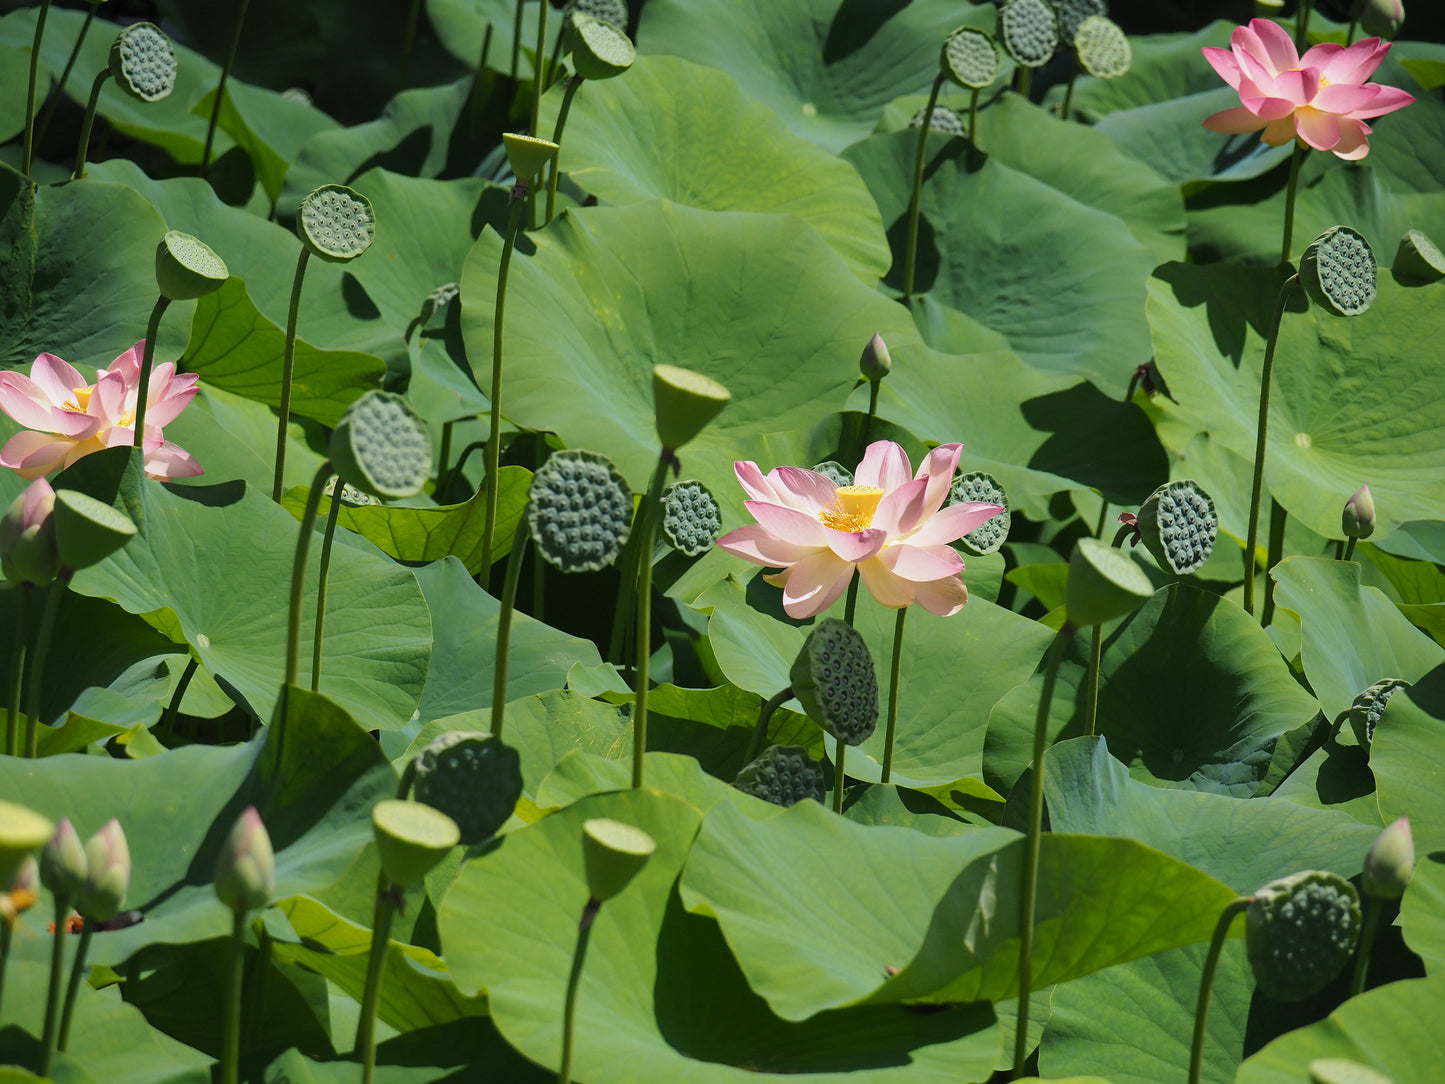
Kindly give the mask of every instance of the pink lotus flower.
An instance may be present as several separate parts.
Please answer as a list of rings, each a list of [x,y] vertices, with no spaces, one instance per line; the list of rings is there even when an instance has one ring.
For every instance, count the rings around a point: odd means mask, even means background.
[[[949,544],[1004,510],[999,504],[964,502],[944,507],[962,445],[954,443],[933,448],[914,474],[904,449],[889,440],[870,444],[852,485],[841,488],[825,476],[806,469],[780,466],[764,476],[753,461],[735,462],[736,476],[753,499],[744,503],[758,523],[736,529],[718,540],[719,547],[756,564],[783,569],[764,578],[783,589],[785,612],[794,619],[815,616],[834,604],[851,582],[855,567],[873,597],[885,607],[901,608],[913,603],[943,617],[956,613],[968,600],[961,574],[965,563]]]
[[[1248,26],[1234,29],[1229,50],[1206,46],[1201,52],[1221,77],[1239,92],[1242,106],[1213,114],[1202,123],[1209,129],[1229,133],[1243,133],[1263,129],[1262,140],[1271,145],[1284,145],[1297,137],[1314,149],[1331,151],[1342,159],[1359,160],[1369,153],[1367,137],[1372,130],[1365,120],[1397,110],[1414,101],[1413,96],[1394,87],[1366,82],[1391,48],[1377,37],[1357,41],[1347,48],[1331,42],[1316,45],[1300,58],[1289,35],[1273,21],[1253,18]]]
[[[29,430],[13,436],[0,451],[0,464],[14,469],[27,479],[36,479],[103,448],[132,445],[144,339],[119,357],[90,384],[75,368],[55,355],[44,353],[35,358],[29,378],[17,372],[0,372],[0,409]],[[149,381],[144,445],[146,474],[152,478],[165,479],[199,475],[204,471],[188,452],[163,438],[163,427],[175,418],[196,394],[197,375],[176,373],[172,362],[154,366]]]

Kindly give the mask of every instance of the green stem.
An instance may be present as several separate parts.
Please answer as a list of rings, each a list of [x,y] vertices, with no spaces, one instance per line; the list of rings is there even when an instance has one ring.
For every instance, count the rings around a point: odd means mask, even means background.
[[[860,451],[860,460],[868,445],[873,422],[876,416],[881,380],[875,379],[869,381],[870,385],[869,404],[862,432],[861,441],[863,447]]]
[[[529,132],[535,137],[540,137],[538,132],[540,100],[546,85],[546,66],[545,37],[549,4],[548,0],[543,0],[539,5],[537,43],[534,59],[533,91],[531,107]]]
[[[356,1052],[360,1054],[362,1062],[362,1084],[374,1084],[376,1047],[375,1036],[376,1012],[379,1001],[389,934],[395,909],[393,889],[383,874],[378,877],[377,895],[367,971],[355,1044]]]
[[[421,4],[421,0],[411,0],[404,35],[400,68],[400,85],[399,89],[404,90],[409,84],[409,69]],[[543,7],[547,5],[544,0]]]
[[[572,75],[567,81],[551,141],[560,145],[571,104],[577,90],[584,80],[580,75]],[[554,216],[559,170],[560,149],[549,163],[545,222],[550,222]]]
[[[61,573],[49,588],[35,647],[29,678],[29,707],[26,727],[25,756],[34,760],[38,754],[38,730],[41,705],[41,688],[43,675],[61,601],[66,594],[71,573],[63,568]]]
[[[57,894],[55,898],[55,930],[51,954],[51,970],[47,994],[46,1011],[40,1051],[35,1070],[37,1076],[46,1078],[54,1049],[60,1019],[62,979],[64,974],[65,946],[67,939],[66,927],[71,908],[71,902],[68,896]]]
[[[490,732],[500,740],[504,722],[508,673],[510,632],[520,572],[530,538],[527,516],[523,513],[513,536],[511,551],[508,556],[496,636],[494,664],[494,682]]]
[[[94,920],[85,918],[66,990],[56,1044],[57,1052],[64,1053],[67,1049],[74,1008],[80,983],[85,973],[89,949],[95,926]],[[57,926],[57,937],[63,935]]]
[[[1261,385],[1253,476],[1245,553],[1243,608],[1247,614],[1254,614],[1254,587],[1260,508],[1263,485],[1271,378],[1280,325],[1290,292],[1298,282],[1298,275],[1293,275],[1282,284],[1276,303],[1267,340],[1261,376]]]
[[[968,136],[971,148],[976,149],[977,144],[976,136],[978,105],[981,89],[976,88],[971,92],[970,103]]]
[[[133,447],[144,451],[144,440],[150,381],[158,338],[160,320],[171,302],[167,296],[160,295],[153,309],[148,322],[137,388],[137,401],[134,428]]]
[[[475,441],[468,444],[463,450],[446,483],[446,493],[450,493],[463,479],[463,472],[467,461],[475,451],[485,451],[486,441]]]
[[[833,798],[833,806],[834,812],[841,815],[843,811],[843,802],[846,778],[845,765],[847,744],[840,737],[835,740],[835,784]]]
[[[590,930],[602,903],[595,898],[589,898],[584,907],[578,928],[578,934],[565,995],[561,1062],[558,1074],[558,1084],[570,1084],[573,1055],[573,1044],[576,1002],[582,968],[590,936]]]
[[[1201,1077],[1204,1041],[1206,1030],[1211,988],[1218,962],[1230,925],[1237,914],[1247,909],[1252,901],[1250,897],[1242,897],[1232,902],[1224,908],[1216,925],[1202,972],[1194,1025],[1188,1084],[1199,1084]]]
[[[1262,626],[1267,628],[1272,620],[1274,609],[1274,581],[1268,574],[1280,561],[1283,548],[1287,514],[1278,501],[1271,497],[1271,511],[1268,537],[1264,589],[1264,598],[1261,622]]]
[[[860,577],[856,572],[850,579],[845,600],[844,622],[851,627],[853,626],[859,589]]]
[[[1067,121],[1070,117],[1072,97],[1079,72],[1076,64],[1067,86],[1065,96],[1062,103],[1061,119]]]
[[[72,175],[73,180],[85,177],[85,166],[93,124],[98,105],[98,99],[110,75],[110,69],[108,65],[100,71],[94,79],[84,115],[78,143],[76,162]]]
[[[638,572],[640,567],[642,538],[646,524],[644,519],[649,513],[648,503],[644,499],[635,514],[628,539],[617,562],[619,573],[619,585],[608,649],[607,660],[620,665],[630,644],[628,638],[632,630]],[[659,481],[656,473],[648,486]]]
[[[510,67],[510,76],[515,82],[519,77],[521,41],[522,32],[524,0],[516,0],[515,9]]]
[[[1365,907],[1365,917],[1356,956],[1356,962],[1352,977],[1350,997],[1358,996],[1364,989],[1373,943],[1377,933],[1383,901],[1367,895],[1363,902]]]
[[[1344,560],[1345,544],[1345,540],[1340,539],[1334,541],[1335,553],[1335,560],[1340,561]]]
[[[13,935],[13,930],[10,922],[0,918],[0,1008],[3,1008],[3,1001],[4,983]]]
[[[1097,723],[1097,707],[1102,649],[1102,624],[1096,624],[1092,628],[1086,698],[1085,734],[1090,737],[1096,735]]]
[[[921,194],[927,138],[931,128],[931,117],[946,77],[941,72],[934,80],[920,129],[915,156],[914,171],[910,198],[907,240],[904,268],[904,282],[903,299],[905,304],[911,304],[915,280],[915,268],[921,201]]]
[[[561,64],[561,56],[571,28],[570,20],[566,19],[566,12],[564,11],[564,21],[559,31],[547,66],[548,78],[547,86],[550,87]]]
[[[22,584],[19,593],[9,679],[5,754],[9,756],[18,756],[20,744],[20,709],[25,662],[28,644],[26,627],[28,602],[34,589],[33,585]]]
[[[1101,505],[1098,520],[1094,534],[1095,539],[1102,540],[1108,517],[1109,505],[1109,500],[1101,498]]]
[[[651,604],[653,536],[668,468],[673,461],[672,449],[663,448],[640,511],[641,533],[637,550],[638,562],[636,605],[636,636],[637,640],[636,695],[633,729],[633,758],[632,785],[634,789],[642,787],[644,778],[644,760],[647,737],[651,625]]]
[[[1313,0],[1299,0],[1298,9],[1296,18],[1297,22],[1295,43],[1297,52],[1302,55],[1306,50],[1308,38],[1308,26],[1312,12]]]
[[[1281,264],[1289,264],[1290,258],[1298,181],[1301,163],[1309,149],[1308,145],[1297,139],[1292,153],[1286,195],[1286,202],[1282,242]]]
[[[56,110],[87,34],[102,0],[90,0],[86,16],[69,56],[54,95],[49,97],[36,126],[34,140],[35,146],[43,143],[51,120]]]
[[[1353,538],[1349,538],[1346,543],[1342,560],[1347,561],[1352,560],[1356,545],[1357,539]]]
[[[1016,83],[1016,92],[1027,101],[1030,97],[1032,73],[1033,69],[1024,65],[1019,65]]]
[[[777,708],[794,694],[790,685],[763,703],[752,737],[743,760],[743,767],[752,762],[760,752],[771,719]]]
[[[244,972],[244,940],[247,912],[237,910],[233,915],[232,934],[228,963],[227,979],[224,994],[222,1049],[220,1060],[220,1084],[238,1084],[238,1074],[242,1012],[241,1008]]]
[[[39,60],[44,29],[51,0],[42,0],[37,19],[30,59],[25,119],[25,131],[23,147],[22,173],[29,175],[33,158],[34,132],[34,113]]]
[[[331,498],[323,539],[319,569],[315,621],[314,626],[311,683],[311,691],[318,693],[322,667],[322,645],[327,603],[328,576],[334,537],[342,503],[341,497],[342,483],[338,477]]]
[[[1358,14],[1351,18],[1348,28],[1347,35],[1346,47],[1353,44],[1358,25]]]
[[[1047,738],[1047,723],[1060,663],[1065,647],[1075,631],[1067,622],[1056,636],[1049,651],[1035,724],[1029,818],[1023,874],[1018,975],[1018,994],[1013,1076],[1019,1077],[1028,1054],[1028,1024],[1032,974],[1034,923],[1044,798],[1044,757]]]
[[[249,0],[240,0],[233,25],[226,61],[221,71],[215,96],[212,105],[201,163],[203,176],[207,176],[209,168],[216,130],[228,79],[233,66],[248,6]]]
[[[904,626],[909,607],[905,606],[898,609],[895,621],[892,656],[884,753],[881,771],[881,782],[885,784],[890,782],[896,726],[900,681],[900,674]]]
[[[298,684],[301,616],[309,548],[323,489],[332,472],[332,464],[327,460],[320,465],[311,485],[301,521],[294,559],[288,614],[288,631],[285,682],[288,686]],[[284,726],[284,713],[281,720]]]
[[[310,249],[303,245],[295,269],[289,305],[283,357],[283,371],[278,412],[278,425],[272,499],[279,504],[282,494],[294,364],[296,331],[303,280],[310,253]]]
[[[486,447],[486,496],[481,571],[484,584],[492,565],[498,493],[497,477],[499,472],[502,386],[502,369],[505,305],[508,270],[525,207],[527,184],[526,179],[519,179],[511,192],[511,203],[503,252],[500,260],[494,312],[492,374],[491,378],[489,438]]]
[[[193,656],[188,658],[187,665],[167,706],[160,725],[157,729],[168,738],[174,735],[176,722],[185,693],[199,665],[198,660]]]
[[[455,421],[446,421],[443,426],[441,445],[438,458],[436,473],[438,489],[433,492],[440,497],[445,495],[439,492],[441,485],[446,481],[449,465]]]

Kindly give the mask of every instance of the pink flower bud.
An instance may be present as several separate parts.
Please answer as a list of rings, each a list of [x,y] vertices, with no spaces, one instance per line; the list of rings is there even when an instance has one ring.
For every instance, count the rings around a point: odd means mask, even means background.
[[[242,913],[266,907],[274,890],[275,866],[272,845],[261,818],[254,807],[247,807],[238,818],[218,856],[214,888],[220,900],[235,912]]]
[[[58,898],[73,900],[85,882],[89,870],[86,852],[69,818],[62,817],[57,824],[53,838],[41,851],[40,874],[42,883]]]
[[[1368,485],[1362,485],[1347,501],[1342,513],[1342,531],[1347,538],[1364,539],[1368,538],[1373,534],[1376,523],[1375,507]]]
[[[53,581],[59,567],[53,515],[55,503],[55,492],[44,478],[38,478],[30,484],[22,494],[14,500],[0,521],[0,570],[11,582],[44,585]]]
[[[76,900],[76,910],[90,922],[105,922],[120,912],[128,889],[131,873],[131,862],[126,838],[118,821],[113,818],[86,843],[85,852],[88,865],[88,873]]]
[[[1364,863],[1363,887],[1368,894],[1383,899],[1397,899],[1402,896],[1410,880],[1416,856],[1408,818],[1402,816],[1382,831],[1370,848]]]

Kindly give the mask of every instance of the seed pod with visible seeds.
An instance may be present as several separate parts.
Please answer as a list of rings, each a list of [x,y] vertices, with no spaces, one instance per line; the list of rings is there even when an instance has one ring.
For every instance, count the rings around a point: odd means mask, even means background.
[[[368,391],[347,409],[333,432],[328,451],[334,469],[343,482],[372,495],[386,499],[401,498],[419,493],[430,475],[432,460],[431,438],[425,424],[400,395],[381,391]]]
[[[1112,19],[1099,15],[1087,17],[1079,26],[1072,40],[1080,66],[1091,76],[1104,79],[1118,78],[1128,72],[1132,59],[1132,50],[1125,32]]]
[[[828,478],[836,487],[841,488],[854,485],[854,474],[835,460],[827,460],[814,465],[811,470]]]
[[[999,69],[998,54],[994,39],[984,31],[971,27],[962,27],[950,34],[943,46],[942,71],[957,84],[973,89],[979,89],[989,86],[997,77]]]
[[[205,296],[221,288],[229,277],[229,271],[223,260],[207,245],[191,235],[178,231],[168,231],[157,247],[155,267],[156,280],[160,293],[171,300],[189,300]]]
[[[1269,883],[1256,892],[1246,914],[1246,952],[1260,990],[1278,1001],[1299,1001],[1323,989],[1341,971],[1352,955],[1360,932],[1361,918],[1358,896],[1352,884],[1337,875],[1321,871],[1304,871]]]
[[[1000,505],[1004,510],[960,538],[965,549],[977,555],[996,553],[1006,541],[1011,524],[1011,517],[1007,495],[1001,483],[985,472],[973,472],[955,477],[950,488],[949,504],[972,502],[985,502]]]
[[[168,38],[155,24],[140,21],[127,27],[118,34],[110,50],[109,68],[116,82],[128,95],[147,102],[159,101],[170,95],[174,87],[177,69],[176,56]]]
[[[822,803],[825,793],[823,773],[820,765],[811,758],[803,746],[770,746],[740,771],[733,785],[744,792],[776,805],[787,807],[809,798]]]
[[[1136,527],[1146,547],[1161,567],[1180,575],[1188,575],[1202,567],[1211,555],[1218,533],[1218,520],[1213,501],[1195,481],[1179,480],[1159,487],[1141,506],[1137,518]]]
[[[878,687],[874,662],[863,638],[854,628],[837,619],[825,618],[814,627],[791,668],[790,681],[795,695],[809,716],[837,739],[848,745],[860,745],[874,732],[878,716]]]
[[[1311,300],[1335,316],[1345,317],[1361,315],[1371,307],[1376,295],[1378,273],[1373,251],[1364,237],[1350,227],[1334,226],[1322,233],[1307,247],[1301,262],[1299,278]]]
[[[298,210],[296,230],[304,245],[315,255],[329,262],[347,262],[363,254],[374,242],[376,231],[376,217],[370,201],[362,194],[346,186],[329,184],[314,190],[303,199]]]
[[[595,571],[612,564],[629,536],[634,511],[631,491],[609,458],[580,448],[554,452],[532,477],[526,513],[530,532],[542,557],[565,572]]]
[[[688,557],[696,557],[706,552],[715,542],[721,526],[720,510],[716,500],[702,483],[690,480],[671,485],[663,493],[664,516],[662,526],[663,534],[674,548]]]
[[[1005,49],[1018,65],[1031,68],[1041,67],[1051,59],[1058,44],[1058,24],[1055,12],[1045,0],[1009,0],[998,12],[999,33]]]
[[[445,813],[457,823],[462,843],[470,846],[494,835],[511,814],[522,792],[523,782],[518,752],[491,734],[452,731],[441,734],[427,745],[414,760],[414,793],[417,800]]]
[[[1106,16],[1108,12],[1107,0],[1055,0],[1061,37],[1065,42],[1073,42],[1082,24],[1090,17]]]

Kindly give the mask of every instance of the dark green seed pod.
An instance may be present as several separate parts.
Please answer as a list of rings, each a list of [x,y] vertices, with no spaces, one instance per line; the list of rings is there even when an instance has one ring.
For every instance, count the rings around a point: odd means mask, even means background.
[[[986,472],[975,472],[955,477],[951,485],[949,504],[973,501],[980,501],[1001,505],[1004,510],[962,537],[961,542],[968,551],[978,555],[990,554],[999,550],[1006,540],[1011,524],[1011,517],[1007,495],[1001,483]]]
[[[809,798],[822,803],[825,793],[822,767],[810,757],[803,746],[770,746],[739,772],[734,784],[739,790],[773,804],[786,807]]]
[[[1051,59],[1058,44],[1058,24],[1055,13],[1046,0],[1010,0],[1000,10],[998,15],[999,33],[1005,49],[1018,65],[1033,68],[1041,67]]]
[[[1307,248],[1301,262],[1299,277],[1311,300],[1334,315],[1344,317],[1361,315],[1370,308],[1376,295],[1377,267],[1371,247],[1363,236],[1349,227],[1335,225],[1317,237]]]
[[[555,566],[567,572],[595,571],[612,564],[630,534],[633,511],[633,495],[610,459],[594,452],[571,449],[553,453],[534,475],[530,486],[527,513],[529,528],[541,555]]]
[[[930,126],[932,130],[943,132],[952,136],[962,136],[966,133],[964,127],[956,112],[944,106],[935,106],[931,117]],[[920,108],[910,120],[910,127],[918,128],[923,126],[924,107]]]
[[[837,739],[849,745],[859,745],[874,732],[878,716],[878,687],[874,663],[862,636],[852,627],[837,619],[825,618],[814,627],[791,669],[790,680],[795,695],[809,716]]]
[[[668,487],[663,493],[664,513],[662,530],[669,543],[680,552],[689,557],[700,556],[713,546],[721,527],[720,509],[715,499],[702,483],[695,481],[685,481]]]
[[[991,84],[998,77],[999,63],[997,49],[993,38],[983,31],[972,27],[963,27],[950,34],[943,47],[942,70],[951,79],[960,85],[974,89],[981,89]]]
[[[635,60],[635,48],[625,32],[618,25],[581,13],[572,15],[571,56],[578,75],[585,79],[594,80],[612,78],[625,72]]]
[[[1061,37],[1066,42],[1073,42],[1082,23],[1090,17],[1107,15],[1108,9],[1106,0],[1055,0]]]
[[[128,94],[143,101],[154,102],[168,97],[174,88],[177,66],[176,56],[166,35],[154,24],[140,21],[121,31],[112,45],[109,62],[110,71],[118,85]]]
[[[1410,686],[1410,682],[1397,678],[1387,678],[1376,682],[1359,694],[1353,702],[1349,711],[1349,722],[1360,746],[1368,752],[1371,747],[1374,732],[1391,697],[1399,690]]]
[[[347,409],[333,433],[329,447],[329,455],[336,473],[342,481],[376,497],[395,499],[419,493],[430,475],[432,460],[431,438],[425,424],[399,394],[370,390]]]
[[[1392,266],[1392,270],[1396,278],[1402,285],[1411,286],[1427,285],[1445,278],[1445,254],[1424,234],[1417,230],[1410,230],[1401,239]]]
[[[839,488],[854,485],[854,476],[852,472],[835,461],[829,460],[814,465],[811,469],[816,473],[821,474],[830,479]]]
[[[1308,1066],[1311,1084],[1395,1084],[1393,1079],[1367,1066],[1351,1060],[1337,1058],[1313,1059]]]
[[[363,254],[374,242],[376,230],[376,217],[370,201],[358,192],[342,185],[328,184],[313,191],[302,200],[299,208],[296,227],[299,238],[313,254],[329,262],[347,262]]]
[[[1093,15],[1081,22],[1072,40],[1080,65],[1089,75],[1104,79],[1118,78],[1129,70],[1132,59],[1132,49],[1125,33],[1113,20],[1101,15]]]
[[[625,0],[568,0],[563,12],[565,16],[583,14],[610,23],[619,28],[625,29],[628,21],[628,9]]]
[[[1353,953],[1360,932],[1361,916],[1357,892],[1350,883],[1332,872],[1305,871],[1271,882],[1256,892],[1246,914],[1246,952],[1260,990],[1278,1001],[1299,1001],[1321,990],[1341,971]]]
[[[155,272],[159,293],[171,300],[190,300],[205,296],[219,289],[229,279],[229,271],[223,260],[208,246],[195,237],[179,231],[169,231],[163,237],[156,251]]]
[[[452,731],[439,735],[419,753],[414,762],[414,795],[417,800],[445,813],[457,823],[462,844],[472,845],[492,836],[510,816],[522,791],[523,783],[518,752],[493,735]]]
[[[1193,480],[1180,480],[1160,486],[1141,506],[1137,519],[1137,528],[1146,547],[1161,567],[1180,575],[1188,575],[1201,568],[1211,555],[1218,533],[1218,519],[1212,499]]]

